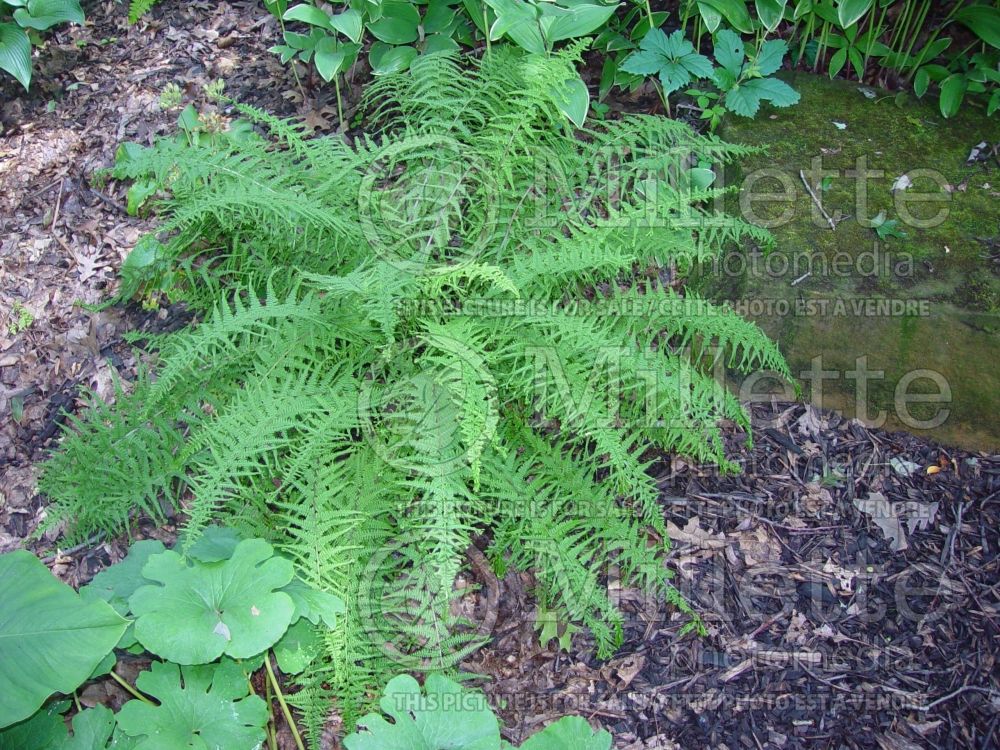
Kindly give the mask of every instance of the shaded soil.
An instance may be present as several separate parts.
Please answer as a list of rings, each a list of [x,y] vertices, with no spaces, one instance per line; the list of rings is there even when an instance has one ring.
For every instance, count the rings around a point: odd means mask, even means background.
[[[509,576],[502,582],[496,639],[465,665],[493,678],[484,688],[508,723],[516,740],[563,712],[579,712],[613,731],[618,748],[864,748],[997,747],[1000,702],[998,574],[1000,543],[1000,457],[947,449],[903,433],[888,434],[797,403],[755,406],[754,444],[741,475],[729,476],[676,459],[658,465],[663,502],[673,539],[672,561],[678,587],[704,617],[708,637],[678,636],[683,617],[627,588],[616,595],[628,616],[624,646],[611,662],[594,661],[584,637],[575,638],[570,654],[539,646],[533,627],[534,607],[527,576]],[[744,436],[733,432],[731,448],[737,456]],[[899,532],[893,545],[880,524]]]
[[[997,747],[1000,688],[997,665],[1000,522],[1000,457],[947,449],[903,434],[891,435],[797,404],[755,406],[755,448],[743,454],[741,433],[731,431],[732,455],[745,455],[745,473],[731,477],[675,459],[656,464],[674,544],[671,560],[678,586],[703,616],[708,636],[678,636],[684,620],[666,606],[609,582],[628,617],[623,648],[608,663],[594,660],[586,636],[575,635],[568,653],[537,643],[530,575],[510,575],[501,583],[495,639],[464,665],[491,678],[485,686],[516,742],[558,714],[579,713],[614,732],[618,749],[694,747],[759,748],[866,748]],[[77,302],[97,303],[114,291],[116,269],[150,222],[125,214],[123,187],[95,180],[95,170],[109,165],[121,140],[147,142],[170,129],[177,113],[163,112],[156,102],[165,84],[176,81],[190,97],[215,77],[226,78],[228,94],[283,115],[302,114],[319,131],[330,127],[330,93],[299,85],[266,49],[279,40],[277,25],[255,2],[183,3],[168,0],[153,10],[150,21],[128,28],[124,6],[108,1],[89,8],[86,28],[58,30],[39,61],[35,87],[27,98],[7,81],[0,86],[0,390],[0,553],[24,545],[45,511],[35,489],[36,465],[53,445],[65,412],[78,409],[81,386],[111,399],[114,373],[131,374],[135,356],[120,336],[124,330],[168,330],[186,321],[181,309],[143,310],[139,305],[90,313]],[[122,554],[121,539],[57,553],[53,537],[29,542],[64,580],[80,584]],[[120,701],[119,688],[103,685],[83,694],[84,703]],[[137,535],[171,537],[174,530],[145,525]],[[121,665],[127,678],[142,664]]]

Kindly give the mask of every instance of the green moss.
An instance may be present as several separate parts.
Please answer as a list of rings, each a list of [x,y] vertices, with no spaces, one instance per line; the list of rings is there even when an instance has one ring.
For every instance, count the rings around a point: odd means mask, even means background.
[[[942,405],[912,402],[900,409],[896,401],[900,380],[920,369],[944,378],[953,393],[948,420],[928,434],[942,441],[992,449],[1000,446],[1000,376],[995,365],[1000,359],[1000,279],[986,270],[982,238],[996,237],[1000,229],[1000,173],[995,164],[965,164],[971,148],[981,141],[1000,142],[1000,123],[968,108],[951,121],[942,119],[932,102],[902,101],[885,92],[870,100],[859,91],[857,84],[798,73],[785,78],[803,95],[799,105],[786,109],[764,109],[756,120],[732,118],[721,131],[727,141],[768,146],[768,153],[743,161],[738,172],[725,174],[726,184],[739,184],[742,192],[729,200],[727,208],[759,221],[783,219],[771,227],[777,247],[769,257],[747,247],[739,250],[747,261],[740,273],[725,273],[726,268],[701,269],[697,284],[716,297],[763,303],[764,308],[747,312],[780,342],[796,374],[808,369],[813,358],[821,355],[823,367],[839,374],[825,383],[823,405],[856,415],[857,386],[848,374],[864,356],[869,370],[884,372],[868,383],[868,415],[886,410],[888,427],[905,427],[936,412]],[[869,221],[881,212],[908,236],[880,241]],[[800,169],[837,225],[832,231],[803,185]],[[851,308],[868,300],[912,303],[909,310]],[[938,386],[928,379],[912,379],[906,393],[936,392]],[[894,183],[905,174],[913,181],[907,189],[893,192]],[[780,201],[760,200],[762,193],[785,193]],[[832,309],[839,300],[846,308]]]

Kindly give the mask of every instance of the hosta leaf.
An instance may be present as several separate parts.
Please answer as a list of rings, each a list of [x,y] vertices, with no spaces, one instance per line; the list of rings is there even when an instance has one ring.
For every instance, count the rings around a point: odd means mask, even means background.
[[[788,0],[755,0],[755,6],[758,17],[768,32],[773,32],[777,27],[783,18],[785,7]]]
[[[378,39],[388,44],[397,45],[410,44],[418,39],[418,28],[420,21],[419,13],[413,4],[396,0],[384,0],[381,5],[382,9],[382,16],[379,20],[369,23],[368,30]]]
[[[28,0],[25,7],[16,9],[13,15],[18,24],[26,28],[32,28],[38,30],[45,30],[59,23],[68,22],[83,24],[86,19],[78,0]]]
[[[322,28],[332,28],[330,21],[330,17],[324,12],[318,8],[308,3],[304,3],[295,6],[287,10],[283,16],[283,20],[288,21],[298,21]]]
[[[940,90],[939,107],[943,117],[948,118],[953,116],[958,113],[968,87],[968,81],[964,75],[956,73],[948,77],[941,83]]]
[[[237,658],[247,658],[257,655],[275,643],[290,624],[295,608],[290,595],[276,590],[292,581],[293,567],[290,561],[273,555],[273,548],[261,539],[240,541],[229,560],[207,564],[196,561],[190,565],[177,552],[169,551],[151,557],[143,569],[143,576],[161,584],[140,587],[130,598],[130,608],[136,618],[135,635],[142,645],[157,655],[182,664],[210,663],[224,654]]]
[[[360,41],[362,30],[362,17],[360,11],[353,9],[348,9],[341,13],[335,15],[330,18],[330,23],[332,27],[339,31],[352,41],[356,43]]]
[[[872,6],[874,0],[840,0],[837,9],[837,16],[841,27],[846,29],[854,25]]]
[[[255,695],[249,696],[248,682],[241,666],[231,661],[225,660],[217,665],[191,666],[180,667],[170,663],[154,662],[149,670],[140,674],[135,684],[141,691],[157,700],[160,705],[153,705],[137,700],[127,701],[118,714],[119,727],[125,734],[140,739],[135,750],[248,750],[259,747],[265,738],[264,727],[268,718],[268,711],[264,701]]]
[[[984,41],[995,48],[1000,48],[1000,9],[984,4],[978,5],[969,5],[958,10],[954,15],[954,19],[969,28]]]
[[[397,676],[387,684],[380,702],[381,710],[393,719],[391,723],[379,714],[370,714],[358,720],[359,730],[343,740],[346,750],[441,750],[447,748],[458,750],[497,750],[500,745],[499,723],[482,695],[464,692],[461,686],[451,680],[436,674],[431,674],[426,678],[424,694],[414,678],[408,675]]]
[[[113,649],[129,623],[103,601],[85,601],[68,586],[60,581],[30,552],[19,550],[0,557],[0,683],[3,687],[0,702],[0,726],[5,726],[26,718],[36,711],[47,697],[55,692],[70,693],[86,680],[106,654]]]
[[[418,56],[417,50],[409,46],[402,46],[394,47],[382,42],[376,42],[370,47],[369,60],[374,75],[385,75],[407,69]]]
[[[32,73],[31,64],[31,46],[27,36],[23,29],[12,23],[0,23],[0,68],[8,73],[21,83],[26,90],[29,88]]]
[[[550,44],[554,42],[574,38],[588,34],[604,25],[616,9],[616,5],[604,5],[585,3],[580,3],[567,8],[562,7],[552,4],[544,4],[542,17],[540,21],[542,32]]]
[[[744,0],[699,0],[699,5],[707,5],[722,15],[734,29],[742,33],[749,34],[753,32],[753,25],[752,20],[747,10]]]
[[[566,716],[551,724],[543,730],[535,734],[522,744],[519,750],[610,750],[612,742],[612,736],[605,730],[594,732],[586,720],[576,716]]]
[[[586,84],[579,78],[570,78],[559,87],[553,90],[553,99],[557,107],[576,127],[582,127],[589,109],[590,97]]]

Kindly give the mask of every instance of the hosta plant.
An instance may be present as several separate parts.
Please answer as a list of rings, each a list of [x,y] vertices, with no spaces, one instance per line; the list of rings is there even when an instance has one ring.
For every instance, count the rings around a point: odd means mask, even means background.
[[[83,24],[85,19],[79,0],[0,0],[0,69],[11,75],[28,90],[32,75],[31,46],[41,44],[40,32],[64,22]]]
[[[743,236],[766,244],[767,233],[711,209],[721,191],[692,176],[692,164],[720,162],[748,152],[664,118],[632,117],[572,133],[560,111],[558,85],[575,75],[572,54],[534,55],[498,46],[470,70],[449,55],[429,55],[372,85],[366,104],[369,135],[350,143],[339,137],[306,139],[300,126],[236,104],[269,135],[198,142],[170,139],[123,151],[116,176],[156,183],[162,224],[134,250],[126,291],[185,301],[199,321],[176,333],[138,337],[152,354],[148,368],[109,405],[94,401],[48,464],[40,486],[50,498],[53,523],[66,520],[72,537],[126,529],[134,513],[185,512],[191,544],[215,518],[269,542],[294,562],[304,582],[347,603],[342,627],[326,634],[294,697],[316,737],[336,695],[349,721],[357,719],[377,689],[397,670],[449,670],[489,635],[489,597],[470,597],[467,548],[477,539],[497,575],[509,568],[534,570],[543,603],[564,621],[585,625],[602,658],[621,644],[623,618],[606,593],[608,574],[670,602],[665,615],[695,626],[664,565],[668,539],[655,480],[646,470],[662,450],[729,465],[720,420],[749,424],[741,405],[711,372],[762,367],[788,372],[777,347],[747,321],[662,283]]]

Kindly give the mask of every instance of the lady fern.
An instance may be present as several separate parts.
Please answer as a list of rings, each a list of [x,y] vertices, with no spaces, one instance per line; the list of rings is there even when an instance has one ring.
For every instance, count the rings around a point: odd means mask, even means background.
[[[194,146],[176,140],[130,151],[115,169],[120,178],[152,179],[170,196],[159,206],[164,222],[143,249],[153,260],[132,266],[134,288],[167,289],[203,315],[200,325],[151,340],[153,376],[139,380],[113,409],[98,404],[67,437],[43,475],[54,521],[65,520],[77,538],[98,530],[121,531],[135,509],[157,514],[162,503],[187,513],[190,540],[214,518],[268,538],[294,559],[309,584],[334,592],[350,606],[344,627],[327,636],[325,653],[302,678],[297,700],[311,733],[319,733],[333,695],[350,722],[401,660],[409,668],[447,668],[479,642],[481,628],[454,613],[455,585],[473,537],[484,537],[494,566],[535,569],[546,605],[589,627],[604,658],[620,644],[622,619],[603,589],[609,565],[623,578],[684,608],[663,561],[668,541],[655,482],[646,472],[653,448],[726,464],[719,419],[748,423],[738,401],[710,375],[717,365],[787,371],[778,349],[753,326],[734,314],[660,286],[644,270],[694,264],[744,236],[767,242],[763,231],[705,208],[719,192],[692,188],[683,175],[695,158],[719,161],[747,153],[670,120],[637,116],[570,133],[553,99],[560,83],[573,75],[574,51],[543,58],[497,48],[468,72],[451,56],[422,55],[407,73],[379,78],[366,100],[372,134],[350,145],[338,136],[307,140],[297,126],[239,106],[267,134]],[[92,473],[96,458],[118,471],[99,478]]]

